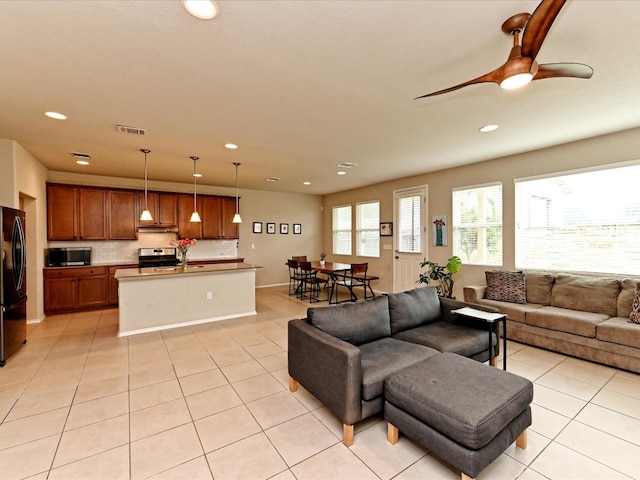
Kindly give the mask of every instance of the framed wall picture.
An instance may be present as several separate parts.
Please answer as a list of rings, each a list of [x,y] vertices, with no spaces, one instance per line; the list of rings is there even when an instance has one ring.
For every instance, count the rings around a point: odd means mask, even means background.
[[[433,246],[448,246],[447,227],[447,215],[437,215],[432,217],[433,231]]]
[[[267,223],[267,234],[275,234],[276,232],[276,224],[274,223]]]
[[[281,223],[280,226],[280,234],[288,234],[289,232],[289,224],[287,223]]]
[[[393,223],[391,222],[381,222],[380,225],[380,236],[392,236],[393,234]]]
[[[302,227],[301,224],[293,224],[293,234],[301,234]]]
[[[262,222],[253,222],[253,233],[257,234],[261,234],[262,232]]]

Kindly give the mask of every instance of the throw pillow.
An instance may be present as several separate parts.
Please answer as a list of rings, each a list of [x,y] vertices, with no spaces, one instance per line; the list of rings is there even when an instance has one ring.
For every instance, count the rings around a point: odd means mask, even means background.
[[[640,281],[636,286],[636,295],[633,301],[632,306],[631,312],[629,318],[629,322],[633,323],[640,324]]]
[[[522,304],[526,304],[526,291],[525,274],[521,271],[494,271],[485,271],[487,287],[485,294],[485,299]]]

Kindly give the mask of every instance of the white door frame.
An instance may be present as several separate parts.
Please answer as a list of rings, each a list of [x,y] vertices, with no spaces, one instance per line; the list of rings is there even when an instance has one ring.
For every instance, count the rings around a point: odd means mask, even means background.
[[[393,216],[395,228],[394,235],[393,286],[393,292],[399,292],[409,290],[418,286],[415,282],[418,280],[420,269],[419,265],[427,255],[427,240],[429,232],[427,228],[428,196],[428,185],[417,186],[393,191]],[[422,233],[420,241],[420,253],[404,253],[399,251],[400,236],[398,218],[398,198],[405,195],[414,192],[422,197],[420,217],[420,230]]]

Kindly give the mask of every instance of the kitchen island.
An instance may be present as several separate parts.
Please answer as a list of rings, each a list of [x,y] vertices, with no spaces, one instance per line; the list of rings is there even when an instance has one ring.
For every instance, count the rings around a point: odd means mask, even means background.
[[[251,315],[255,314],[255,271],[257,266],[241,262],[235,263],[200,265],[191,265],[184,269],[180,266],[121,269],[117,271],[119,310],[119,329],[118,336],[124,336]]]

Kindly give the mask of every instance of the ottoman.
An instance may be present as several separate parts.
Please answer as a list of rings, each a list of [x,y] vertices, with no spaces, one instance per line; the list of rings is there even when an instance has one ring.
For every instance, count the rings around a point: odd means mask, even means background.
[[[389,376],[384,383],[384,417],[388,424],[388,441],[393,444],[397,443],[399,430],[419,445],[460,471],[463,480],[476,477],[482,470],[497,458],[515,441],[518,447],[526,448],[526,430],[531,424],[532,419],[530,406],[533,396],[533,386],[530,381],[517,375],[492,367],[453,353],[441,353]]]

